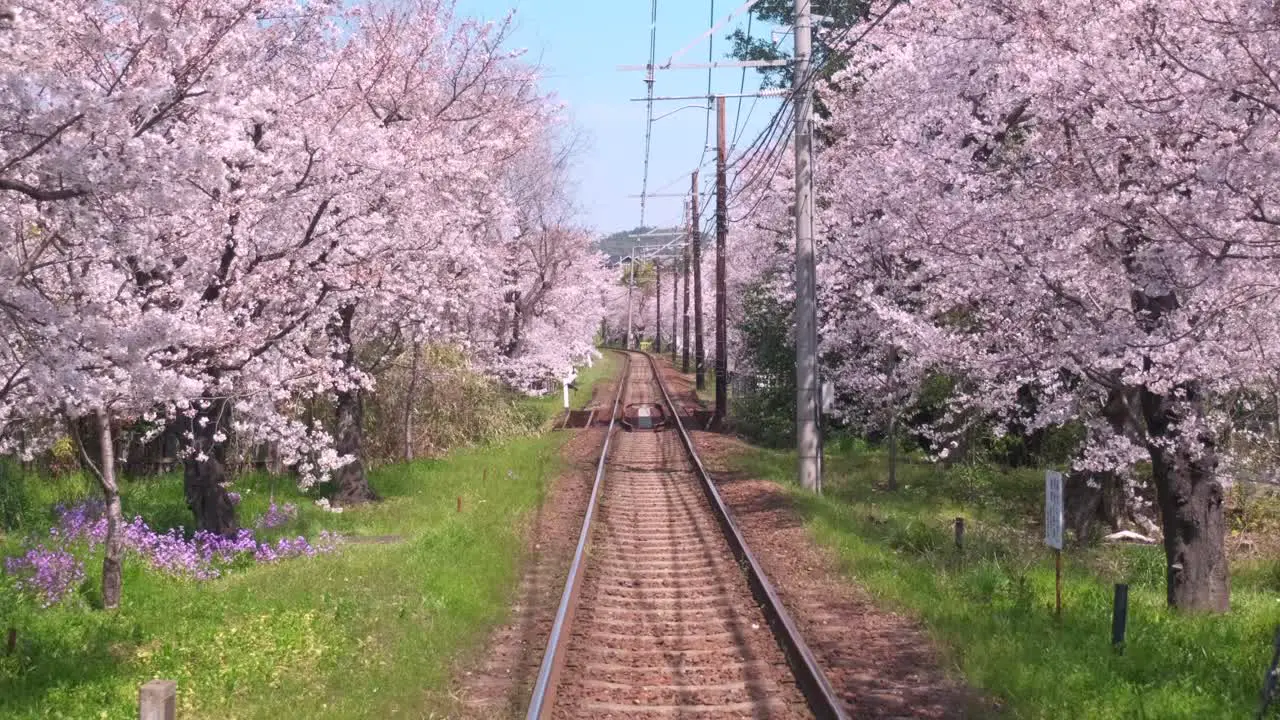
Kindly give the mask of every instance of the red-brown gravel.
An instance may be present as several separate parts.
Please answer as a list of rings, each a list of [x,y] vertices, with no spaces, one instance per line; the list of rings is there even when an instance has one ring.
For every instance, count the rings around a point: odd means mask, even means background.
[[[472,720],[488,720],[523,717],[576,546],[604,437],[604,428],[597,426],[588,429],[564,431],[575,433],[561,451],[568,467],[551,485],[546,499],[533,518],[529,532],[525,569],[516,593],[509,622],[492,633],[482,654],[458,670],[455,693],[460,708],[450,715]],[[597,382],[590,407],[599,408],[606,421],[616,390],[616,380]]]
[[[814,541],[784,489],[772,482],[745,477],[731,470],[731,457],[748,449],[740,439],[712,433],[691,433],[703,461],[747,541],[841,698],[847,703],[851,716],[858,719],[923,718],[952,720],[998,716],[998,710],[944,671],[938,652],[919,625],[908,617],[877,607],[860,588],[842,573],[834,553]],[[684,405],[696,404],[690,380],[665,365],[664,374],[669,390]]]

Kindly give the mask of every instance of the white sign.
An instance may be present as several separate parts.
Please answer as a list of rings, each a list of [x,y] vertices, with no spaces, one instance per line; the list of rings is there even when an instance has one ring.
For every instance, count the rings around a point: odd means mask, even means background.
[[[1048,470],[1045,477],[1045,544],[1057,550],[1063,550],[1063,532],[1064,516],[1063,493],[1063,476],[1060,472]]]
[[[577,375],[575,372],[574,374],[564,379],[562,383],[563,393],[563,404],[566,411],[570,409],[570,389],[569,385],[576,380]]]

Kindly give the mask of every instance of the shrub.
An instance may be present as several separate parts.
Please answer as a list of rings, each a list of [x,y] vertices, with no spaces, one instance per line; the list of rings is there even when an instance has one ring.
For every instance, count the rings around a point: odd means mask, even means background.
[[[409,439],[414,457],[430,457],[458,447],[496,442],[530,433],[542,423],[542,415],[520,396],[472,370],[462,352],[450,347],[427,346],[419,350],[415,382],[412,351],[397,357],[376,377],[378,391],[366,400],[366,454],[376,462],[404,459],[406,438],[405,405],[410,405]]]

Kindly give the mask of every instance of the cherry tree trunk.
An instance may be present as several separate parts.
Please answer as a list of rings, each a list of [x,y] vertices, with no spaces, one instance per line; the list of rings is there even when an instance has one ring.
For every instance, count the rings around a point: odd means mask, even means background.
[[[1208,431],[1203,429],[1191,436],[1177,431],[1178,422],[1200,423],[1203,411],[1198,386],[1183,387],[1187,399],[1179,400],[1147,391],[1143,392],[1142,404],[1150,436],[1148,444],[1161,519],[1167,563],[1167,600],[1169,605],[1183,610],[1228,612],[1230,603],[1228,562],[1225,550],[1226,525],[1224,507],[1224,490],[1216,475],[1217,458],[1214,440]]]
[[[1065,516],[1066,527],[1072,530],[1076,537],[1083,541],[1096,541],[1101,524],[1109,533],[1120,530],[1122,521],[1126,516],[1126,505],[1123,478],[1115,472],[1106,471],[1102,472],[1072,472],[1067,475],[1064,488]]]
[[[192,450],[184,462],[184,490],[187,503],[194,516],[197,529],[204,530],[226,536],[233,534],[238,528],[235,508],[226,489],[226,485],[230,479],[225,466],[225,438],[219,438],[220,433],[225,435],[230,424],[231,403],[225,399],[207,398],[190,422]]]
[[[338,454],[353,457],[352,461],[337,470],[335,476],[337,491],[335,499],[339,505],[349,505],[378,500],[377,496],[370,486],[363,462],[363,389],[354,385],[337,393],[335,403],[335,448]],[[339,308],[329,327],[330,334],[340,348],[338,358],[346,368],[355,369],[356,358],[352,338],[352,327],[356,309],[356,304],[346,304]]]
[[[413,436],[413,414],[420,372],[421,350],[415,343],[412,348],[413,355],[410,379],[404,402],[403,413],[404,449],[403,449],[405,461],[412,461],[414,457]]]
[[[112,431],[110,421],[104,411],[99,410],[96,417],[100,447],[100,469],[98,477],[105,499],[107,527],[103,565],[102,586],[103,608],[114,609],[119,607],[122,590],[123,526],[123,518],[119,490],[115,472],[115,462]]]
[[[336,418],[336,449],[339,454],[354,457],[352,461],[338,469],[335,474],[337,492],[335,500],[341,505],[350,505],[377,500],[378,496],[370,487],[362,458],[363,418],[363,391],[358,388],[337,393],[335,410]]]
[[[1067,475],[1064,489],[1067,527],[1073,530],[1078,540],[1096,539],[1097,522],[1102,521],[1111,533],[1120,530],[1121,521],[1128,514],[1123,477],[1115,471],[1090,472],[1072,472]],[[1133,388],[1117,388],[1109,391],[1107,399],[1100,412],[1115,436],[1126,436],[1141,444],[1133,426],[1136,419],[1133,408],[1140,403]]]
[[[887,490],[895,492],[899,489],[899,485],[897,476],[898,464],[898,442],[897,413],[895,408],[890,415],[888,431],[888,437],[889,449],[888,456],[888,481]]]

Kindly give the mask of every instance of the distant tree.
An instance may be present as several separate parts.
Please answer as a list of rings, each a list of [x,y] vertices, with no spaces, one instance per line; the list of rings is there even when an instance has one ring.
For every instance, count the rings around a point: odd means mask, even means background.
[[[606,255],[611,263],[616,263],[632,253],[637,245],[649,246],[655,243],[660,236],[664,243],[672,238],[669,234],[680,232],[681,228],[673,227],[662,228],[645,226],[641,226],[630,230],[616,232],[599,239],[596,243],[598,250]],[[655,237],[650,240],[641,240],[634,237],[646,233],[654,233]]]
[[[769,34],[748,33],[744,28],[737,28],[727,38],[734,44],[730,56],[742,61],[780,60],[792,58],[793,41],[790,36],[776,43]],[[876,3],[871,0],[812,0],[812,11],[815,16],[831,18],[823,27],[835,29],[836,33],[843,36],[842,29],[847,29],[871,17],[874,6],[892,4],[885,2]],[[754,20],[769,27],[782,27],[790,30],[794,22],[794,0],[761,0],[750,11]],[[844,55],[827,44],[828,33],[814,32],[814,55],[819,63],[821,77],[829,77],[845,65]],[[759,68],[764,87],[781,88],[790,87],[792,83],[792,66]]]

